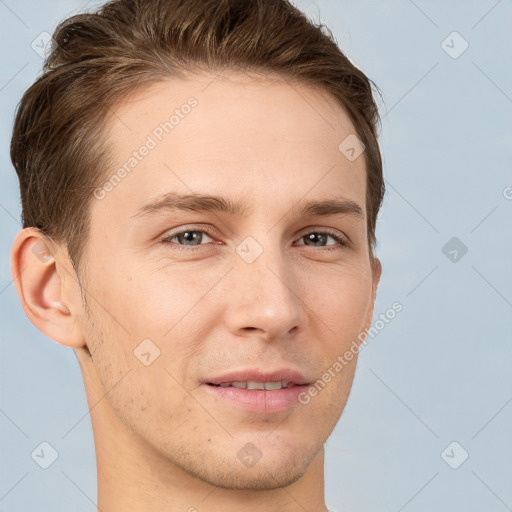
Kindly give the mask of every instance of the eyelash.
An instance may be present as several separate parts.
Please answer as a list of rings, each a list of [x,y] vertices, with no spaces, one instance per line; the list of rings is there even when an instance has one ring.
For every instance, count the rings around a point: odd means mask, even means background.
[[[193,251],[200,249],[204,244],[195,247],[189,246],[185,246],[169,241],[177,236],[186,232],[204,233],[213,238],[214,238],[211,230],[205,228],[201,229],[187,228],[164,236],[160,241],[163,244],[177,246],[172,249],[180,250]],[[327,235],[333,238],[339,245],[322,247],[318,248],[326,251],[338,251],[343,249],[349,247],[349,243],[347,240],[336,233],[328,229],[321,230],[314,230],[303,235],[298,239],[301,239],[308,235],[313,233],[323,235]],[[299,244],[307,247],[309,247],[305,244]]]

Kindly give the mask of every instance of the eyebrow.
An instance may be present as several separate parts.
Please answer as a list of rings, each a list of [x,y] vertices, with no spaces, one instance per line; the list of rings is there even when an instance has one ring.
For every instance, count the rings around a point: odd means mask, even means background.
[[[132,217],[139,218],[149,217],[163,212],[178,211],[205,212],[216,212],[228,214],[232,216],[246,217],[251,211],[242,200],[232,200],[219,196],[192,194],[182,195],[175,193],[167,193],[141,207]],[[323,217],[338,215],[354,215],[364,219],[364,212],[360,205],[351,199],[334,199],[321,200],[301,200],[290,210],[301,216],[308,217],[308,216]]]

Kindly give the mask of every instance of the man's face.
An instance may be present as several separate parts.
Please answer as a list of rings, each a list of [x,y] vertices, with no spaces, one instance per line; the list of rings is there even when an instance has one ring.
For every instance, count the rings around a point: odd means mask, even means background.
[[[295,482],[319,454],[345,406],[353,378],[355,358],[304,406],[297,401],[297,394],[308,387],[279,389],[240,389],[250,380],[249,387],[279,388],[287,383],[314,384],[370,323],[378,271],[372,272],[367,241],[364,156],[351,161],[337,148],[355,130],[344,111],[325,93],[274,79],[249,80],[246,76],[231,74],[229,79],[205,75],[153,85],[118,106],[108,132],[113,142],[112,175],[138,151],[137,164],[93,203],[82,284],[87,291],[88,312],[83,314],[82,327],[95,367],[114,412],[162,464],[170,462],[205,481],[227,488],[273,488]],[[177,198],[171,194],[217,196],[243,207],[246,212],[200,211],[162,206],[162,200]],[[321,211],[299,212],[305,202],[328,200],[351,202],[361,207],[361,216],[352,208],[333,215],[318,215]],[[158,129],[177,108],[182,116],[169,133]],[[191,108],[181,108],[192,95],[198,102]],[[142,158],[139,148],[146,143],[150,148]]]

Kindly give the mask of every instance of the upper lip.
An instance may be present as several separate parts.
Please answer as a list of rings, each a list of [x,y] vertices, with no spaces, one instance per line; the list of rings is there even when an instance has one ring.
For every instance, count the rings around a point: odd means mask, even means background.
[[[302,385],[309,384],[309,382],[299,371],[289,368],[282,368],[270,372],[257,369],[246,369],[228,372],[220,376],[204,380],[205,383],[218,385],[224,383],[253,381],[258,382],[276,382],[285,381],[298,385]]]

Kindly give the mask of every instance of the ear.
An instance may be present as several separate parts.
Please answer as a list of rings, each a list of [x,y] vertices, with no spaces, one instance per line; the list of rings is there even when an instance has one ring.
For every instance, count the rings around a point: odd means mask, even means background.
[[[18,233],[13,243],[11,251],[11,270],[16,290],[23,308],[27,316],[36,327],[48,337],[65,346],[76,348],[85,346],[85,340],[80,327],[80,316],[83,310],[79,284],[67,252],[41,232],[35,228],[25,228]]]
[[[379,259],[375,257],[373,257],[372,262],[373,292],[373,302],[375,301],[377,292],[378,284],[379,284],[382,272],[382,267],[381,263]]]

